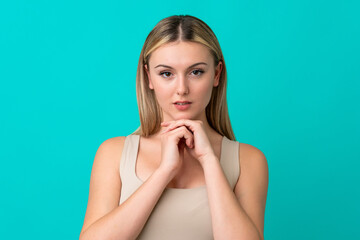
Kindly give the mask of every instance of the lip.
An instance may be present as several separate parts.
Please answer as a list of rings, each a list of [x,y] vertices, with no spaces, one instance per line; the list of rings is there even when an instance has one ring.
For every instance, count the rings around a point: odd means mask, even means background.
[[[191,102],[187,101],[176,101],[174,104],[175,107],[179,110],[184,111],[182,110],[186,110],[191,106]],[[175,104],[178,103],[186,103],[188,104],[181,105]]]
[[[189,101],[178,101],[174,102],[174,104],[179,103],[192,103]]]

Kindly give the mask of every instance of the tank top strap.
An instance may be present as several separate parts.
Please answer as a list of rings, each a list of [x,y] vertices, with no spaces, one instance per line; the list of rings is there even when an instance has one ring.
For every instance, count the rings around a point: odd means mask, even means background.
[[[126,136],[122,155],[120,161],[120,173],[121,175],[122,171],[126,171],[126,173],[133,171],[135,172],[135,168],[136,160],[138,149],[140,137],[140,135],[131,134],[127,136]]]
[[[140,135],[131,134],[126,136],[120,160],[120,167],[119,165],[120,170],[119,170],[121,182],[121,193],[120,200],[119,204],[126,200],[141,184],[137,178],[135,173],[136,161],[138,150]]]
[[[122,152],[122,155],[120,161],[120,176],[125,176],[130,173],[135,171],[135,166],[138,148],[139,140],[140,135],[135,135],[131,134],[131,135],[126,136]]]
[[[224,136],[221,152],[221,158],[220,163],[224,172],[225,175],[232,189],[234,189],[237,182],[240,174],[239,153],[239,142],[230,140]]]

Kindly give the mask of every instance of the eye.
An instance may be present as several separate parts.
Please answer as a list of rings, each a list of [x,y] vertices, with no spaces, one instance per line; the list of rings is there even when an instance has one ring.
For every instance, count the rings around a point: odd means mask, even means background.
[[[166,72],[161,72],[159,75],[164,77],[167,78],[171,76],[171,73],[169,72],[164,71]]]
[[[191,72],[191,73],[197,76],[200,76],[203,72],[204,74],[204,71],[200,69],[196,69]]]

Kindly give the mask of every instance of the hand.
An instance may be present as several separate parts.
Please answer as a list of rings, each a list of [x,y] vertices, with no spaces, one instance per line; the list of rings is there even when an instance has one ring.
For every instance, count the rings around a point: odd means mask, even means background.
[[[189,148],[193,147],[193,141],[194,143],[193,135],[185,126],[181,126],[171,131],[163,131],[161,134],[161,162],[159,168],[164,169],[170,173],[170,180],[176,175],[182,164],[184,157],[184,150],[185,146],[189,147]]]
[[[163,133],[171,132],[176,130],[176,129],[184,127],[184,126],[192,132],[193,137],[191,140],[194,142],[186,145],[188,152],[195,158],[199,161],[203,167],[204,161],[208,156],[215,156],[214,151],[211,145],[208,137],[203,126],[203,122],[199,120],[195,120],[181,119],[182,120],[170,121],[161,123],[161,127],[162,126],[168,127]]]

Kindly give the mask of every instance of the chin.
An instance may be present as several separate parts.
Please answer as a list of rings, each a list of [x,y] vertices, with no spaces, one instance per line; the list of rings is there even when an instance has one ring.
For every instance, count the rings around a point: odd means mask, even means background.
[[[177,120],[186,119],[191,120],[192,118],[188,116],[177,116],[172,119]]]
[[[198,119],[197,117],[192,114],[186,113],[182,113],[178,114],[174,114],[173,116],[170,116],[175,120],[186,119],[190,120],[194,120]]]

